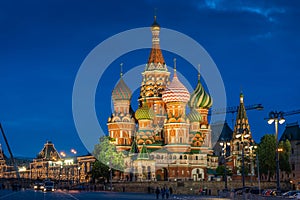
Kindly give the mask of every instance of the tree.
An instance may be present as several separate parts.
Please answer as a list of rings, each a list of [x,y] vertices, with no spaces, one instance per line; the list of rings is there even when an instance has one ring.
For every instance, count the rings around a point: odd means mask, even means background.
[[[286,141],[281,141],[279,144],[279,149],[283,150],[279,152],[280,170],[286,172],[288,174],[292,173],[291,172],[291,167],[289,162],[289,158],[291,153],[291,145],[289,141],[290,140],[284,140]]]
[[[260,172],[268,177],[268,181],[270,181],[270,177],[274,175],[276,170],[276,162],[275,158],[276,148],[276,142],[275,135],[269,134],[265,134],[261,139],[260,143],[258,147],[258,151],[259,165]]]
[[[216,169],[216,175],[224,177],[223,178],[224,180],[225,176],[224,178],[225,174],[225,166],[223,165],[219,165]],[[226,175],[228,176],[232,176],[232,170],[230,168],[226,167]]]
[[[89,173],[94,183],[95,183],[96,180],[99,180],[100,182],[104,182],[106,178],[107,182],[108,182],[110,178],[110,170],[109,166],[108,166],[97,160],[97,161],[93,163],[93,165],[92,169]]]
[[[113,139],[107,136],[104,136],[99,139],[99,144],[96,144],[94,148],[93,154],[96,158],[97,160],[94,164],[93,169],[91,172],[91,176],[96,179],[103,178],[107,178],[105,179],[109,180],[110,174],[110,170],[113,170],[112,173],[114,176],[114,170],[123,171],[124,167],[124,156],[121,152],[117,152],[116,147],[114,144],[112,144]]]

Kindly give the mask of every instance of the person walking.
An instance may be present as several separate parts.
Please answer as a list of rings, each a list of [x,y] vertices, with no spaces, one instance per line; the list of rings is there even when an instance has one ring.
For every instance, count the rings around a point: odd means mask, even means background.
[[[169,198],[170,192],[168,188],[165,189],[166,199],[168,199]]]
[[[171,197],[173,193],[173,190],[171,186],[169,187],[170,197]]]
[[[159,199],[160,190],[159,187],[157,187],[155,192],[156,194],[156,199]]]
[[[165,188],[164,186],[161,190],[162,199],[166,198],[165,197]]]

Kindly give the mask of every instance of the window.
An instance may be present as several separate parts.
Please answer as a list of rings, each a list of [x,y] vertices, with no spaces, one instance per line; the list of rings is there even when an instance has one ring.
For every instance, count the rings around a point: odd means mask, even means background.
[[[182,160],[182,155],[180,155],[180,160]]]
[[[291,152],[293,155],[294,153],[294,149],[292,147]]]

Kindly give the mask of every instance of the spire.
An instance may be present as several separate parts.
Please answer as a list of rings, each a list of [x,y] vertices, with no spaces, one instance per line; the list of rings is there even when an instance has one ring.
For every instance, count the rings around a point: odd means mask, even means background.
[[[200,82],[200,64],[198,64],[198,82]]]
[[[123,74],[122,69],[123,63],[120,63],[120,78],[122,78]]]
[[[245,103],[243,101],[244,96],[241,90],[240,97],[240,104],[241,104]]]
[[[174,63],[174,77],[177,77],[176,68],[176,58],[173,59]]]
[[[242,92],[240,94],[240,104],[238,108],[237,119],[236,118],[237,122],[240,118],[240,120],[244,119],[248,119],[247,117],[246,110],[244,104],[244,99],[243,101],[244,96]]]
[[[129,153],[132,155],[139,153],[138,147],[135,138],[132,143],[131,148]]]
[[[147,150],[147,148],[145,144],[144,142],[141,150],[138,156],[138,159],[141,160],[148,160],[149,158],[149,154]]]
[[[236,116],[236,120],[234,129],[234,133],[233,138],[235,138],[235,135],[240,133],[240,131],[247,131],[250,135],[251,136],[247,139],[251,139],[252,138],[250,130],[250,126],[249,124],[247,115],[246,110],[244,104],[244,99],[243,101],[244,96],[242,92],[240,94],[240,104],[238,108],[238,111]]]
[[[147,70],[153,70],[157,69],[165,71],[167,71],[167,69],[165,65],[165,62],[163,57],[162,52],[160,48],[160,41],[159,36],[160,30],[160,26],[157,22],[157,18],[155,14],[154,16],[154,22],[153,22],[151,27],[152,35],[152,48],[149,57],[147,66]]]

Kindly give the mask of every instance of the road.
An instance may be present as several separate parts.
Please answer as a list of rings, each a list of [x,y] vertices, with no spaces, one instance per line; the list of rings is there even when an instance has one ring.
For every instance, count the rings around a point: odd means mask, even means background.
[[[8,190],[0,190],[0,200],[37,200],[57,200],[55,199],[64,200],[97,200],[101,199],[112,200],[140,200],[155,199],[155,194],[132,193],[105,192],[89,192],[71,191],[67,192],[67,191],[58,190],[54,192],[46,192],[30,190],[23,190],[15,192]],[[185,200],[192,199],[199,199],[199,196],[189,196],[181,195],[179,196],[175,196],[169,199],[187,199]]]

